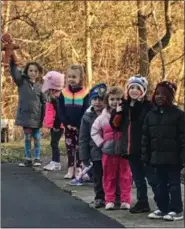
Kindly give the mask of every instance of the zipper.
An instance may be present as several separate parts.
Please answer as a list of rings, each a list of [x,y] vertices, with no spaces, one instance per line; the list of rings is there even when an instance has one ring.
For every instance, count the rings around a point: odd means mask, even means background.
[[[158,165],[158,156],[160,149],[161,142],[160,131],[160,127],[163,113],[160,109],[159,114],[158,120],[157,131],[157,150],[156,155],[157,163]]]
[[[130,155],[131,143],[130,145],[131,138],[130,134],[131,136],[131,119],[130,114],[131,116],[130,112],[130,108],[129,110],[129,123],[127,132],[128,136],[128,140],[127,149],[128,155]]]
[[[74,107],[74,96],[75,98],[74,93],[71,93],[73,94],[72,104]]]

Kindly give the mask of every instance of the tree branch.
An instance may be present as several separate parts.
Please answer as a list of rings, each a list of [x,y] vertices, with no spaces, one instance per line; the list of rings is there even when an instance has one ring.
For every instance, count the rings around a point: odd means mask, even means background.
[[[170,40],[171,36],[172,25],[169,13],[169,0],[165,0],[164,2],[165,14],[165,18],[166,32],[165,34],[160,41],[157,41],[152,47],[148,49],[148,53],[149,61],[150,63],[154,57],[160,52],[160,42],[161,42],[163,49],[167,46]]]

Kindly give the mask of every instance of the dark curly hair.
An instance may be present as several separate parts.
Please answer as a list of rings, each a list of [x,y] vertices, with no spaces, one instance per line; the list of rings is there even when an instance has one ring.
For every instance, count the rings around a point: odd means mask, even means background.
[[[162,87],[166,89],[166,93],[165,95],[167,99],[166,100],[166,105],[171,105],[173,102],[175,95],[175,91],[176,93],[177,88],[176,84],[173,83],[168,81],[163,81],[159,83],[156,86],[154,93],[152,97],[152,103],[155,104],[155,98],[156,92],[159,87]]]

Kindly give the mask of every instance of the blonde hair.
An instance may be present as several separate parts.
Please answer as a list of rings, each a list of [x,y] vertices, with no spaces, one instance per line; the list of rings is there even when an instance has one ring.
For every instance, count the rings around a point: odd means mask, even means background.
[[[78,70],[80,73],[81,80],[80,81],[80,85],[83,85],[84,81],[84,74],[85,74],[83,66],[82,66],[79,64],[73,64],[69,66],[67,70],[67,72],[70,70]]]
[[[107,110],[108,109],[110,108],[108,102],[109,96],[112,95],[117,95],[121,97],[121,99],[124,95],[124,91],[121,87],[117,87],[115,86],[110,88],[109,88],[106,93],[104,98],[104,102],[106,106]]]

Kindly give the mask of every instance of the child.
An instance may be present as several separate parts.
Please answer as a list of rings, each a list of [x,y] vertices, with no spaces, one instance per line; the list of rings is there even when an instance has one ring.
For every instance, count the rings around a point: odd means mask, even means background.
[[[93,87],[90,92],[89,97],[89,102],[91,106],[88,109],[85,113],[82,119],[80,128],[79,143],[79,148],[80,158],[82,161],[84,165],[88,166],[91,160],[93,162],[94,184],[95,199],[94,203],[96,208],[104,207],[104,193],[102,185],[102,181],[103,173],[101,158],[102,157],[102,153],[101,149],[97,147],[93,140],[91,138],[91,128],[94,121],[101,113],[104,107],[104,105],[103,98],[107,88],[105,84],[101,83],[103,84],[98,84]]]
[[[19,100],[18,108],[17,113],[16,120],[15,124],[23,127],[24,132],[25,144],[25,157],[26,157],[25,161],[19,164],[20,167],[28,167],[32,166],[31,151],[31,139],[33,136],[34,142],[34,161],[33,166],[41,166],[40,155],[40,137],[41,139],[40,129],[42,125],[44,115],[45,103],[45,99],[43,94],[41,91],[41,84],[37,81],[39,80],[39,76],[42,72],[42,68],[37,62],[33,62],[27,63],[23,73],[18,69],[13,60],[11,60],[10,64],[10,68],[11,74],[18,88]]]
[[[162,218],[170,221],[183,219],[183,207],[181,193],[180,171],[185,163],[185,132],[184,127],[185,121],[184,117],[185,113],[173,104],[174,95],[176,90],[176,85],[167,81],[163,81],[157,85],[152,100],[155,106],[147,115],[144,124],[142,142],[142,159],[145,163],[149,163],[156,167],[157,177],[158,183],[156,195],[156,202],[159,209],[148,215],[149,218],[156,219]]]
[[[105,209],[110,210],[115,208],[116,194],[117,184],[119,179],[120,191],[120,200],[121,204],[120,209],[129,209],[131,203],[132,181],[132,177],[129,164],[129,161],[125,158],[121,156],[120,146],[119,142],[121,137],[121,133],[114,130],[112,128],[109,124],[112,110],[116,108],[118,104],[120,104],[122,98],[124,93],[122,89],[118,87],[112,87],[107,93],[105,97],[105,102],[106,108],[102,112],[102,113],[95,121],[92,126],[91,132],[91,136],[94,141],[98,147],[101,147],[103,154],[102,158],[103,170],[103,186],[105,194],[105,200],[106,204]]]
[[[47,98],[46,109],[45,113],[44,122],[43,122],[45,127],[50,128],[51,140],[52,156],[52,160],[49,164],[44,167],[44,169],[50,171],[57,170],[61,170],[60,157],[59,142],[64,130],[58,115],[57,104],[56,100],[64,86],[64,74],[54,71],[49,71],[44,77],[44,83],[42,88],[42,92],[47,94]]]
[[[149,166],[145,167],[141,160],[141,144],[142,130],[142,126],[144,122],[145,115],[148,113],[152,106],[150,102],[146,98],[146,96],[148,81],[143,77],[134,76],[129,78],[127,85],[127,100],[123,100],[122,105],[117,107],[117,112],[113,111],[110,123],[113,128],[119,130],[123,133],[121,142],[122,152],[124,154],[129,155],[129,160],[132,172],[134,182],[136,186],[137,192],[137,203],[130,210],[131,213],[149,212],[150,210],[147,193],[147,189],[146,176],[149,183],[152,187],[155,195],[156,182],[155,173],[154,169]]]
[[[59,113],[61,121],[65,127],[65,140],[68,158],[68,171],[64,178],[67,179],[71,179],[75,176],[78,176],[79,172],[81,172],[79,156],[78,146],[79,130],[82,117],[89,105],[88,100],[88,91],[83,86],[83,81],[84,71],[82,65],[71,65],[68,69],[66,74],[67,78],[68,87],[64,88],[58,99]]]

